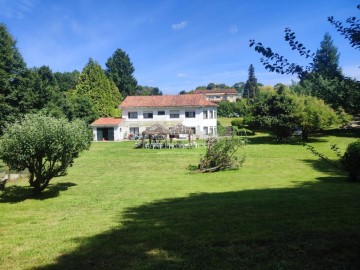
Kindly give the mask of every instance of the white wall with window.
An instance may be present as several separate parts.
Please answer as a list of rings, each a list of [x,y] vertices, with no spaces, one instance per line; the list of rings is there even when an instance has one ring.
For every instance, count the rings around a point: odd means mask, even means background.
[[[154,107],[152,108],[139,108],[123,109],[123,118],[125,118],[124,131],[123,133],[125,138],[129,133],[136,134],[140,134],[149,126],[156,123],[156,122],[165,123],[169,126],[174,125],[179,122],[186,126],[191,127],[195,130],[195,135],[198,137],[203,137],[203,135],[216,135],[217,113],[217,107],[167,107],[166,108],[160,107]],[[207,130],[205,133],[205,126]],[[137,130],[134,129],[136,126]]]

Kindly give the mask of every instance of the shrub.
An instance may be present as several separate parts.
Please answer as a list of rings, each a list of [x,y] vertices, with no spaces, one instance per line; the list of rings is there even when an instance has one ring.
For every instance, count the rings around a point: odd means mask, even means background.
[[[342,164],[344,168],[348,173],[351,181],[359,181],[360,175],[360,140],[357,141],[349,144],[345,153],[341,159]]]
[[[236,127],[240,129],[241,128],[243,127],[243,123],[242,119],[238,118],[240,119],[235,119],[231,121],[231,125]]]
[[[205,156],[201,158],[200,162],[198,166],[199,171],[204,172],[214,172],[227,169],[236,169],[240,167],[245,160],[245,156],[237,157],[237,151],[243,144],[242,140],[236,137],[232,137],[228,138],[216,139],[218,138],[209,139],[208,143],[208,147]]]

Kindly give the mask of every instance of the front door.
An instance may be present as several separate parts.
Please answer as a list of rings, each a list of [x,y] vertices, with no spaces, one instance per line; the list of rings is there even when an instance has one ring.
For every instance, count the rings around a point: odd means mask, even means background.
[[[112,127],[110,128],[97,128],[97,141],[114,141],[114,128]]]

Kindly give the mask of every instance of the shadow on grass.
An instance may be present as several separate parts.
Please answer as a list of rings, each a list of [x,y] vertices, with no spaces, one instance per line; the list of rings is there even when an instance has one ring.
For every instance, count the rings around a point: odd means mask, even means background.
[[[74,239],[79,245],[73,252],[61,255],[54,264],[39,267],[35,269],[217,269],[360,269],[360,230],[360,219],[359,204],[360,185],[339,183],[329,185],[327,180],[292,188],[282,189],[250,190],[208,194],[209,193],[194,194],[184,198],[167,199],[128,209],[119,218],[119,225],[111,230],[89,238]]]
[[[268,135],[270,136],[264,136],[248,137],[249,142],[252,144],[263,144],[280,145],[284,144],[285,145],[301,145],[305,142],[300,137],[293,137],[295,136],[290,137],[285,141],[277,141],[275,136],[274,136]],[[328,141],[321,138],[313,137],[309,137],[307,141],[306,142],[309,143],[323,142],[327,142]]]
[[[360,138],[360,130],[359,128],[353,129],[332,129],[326,130],[320,134],[318,135],[321,136],[330,136],[343,137]]]
[[[43,200],[59,196],[60,191],[66,191],[69,187],[76,186],[76,184],[69,182],[65,183],[60,183],[52,184],[50,183],[48,187],[38,196],[33,196],[33,188],[26,186],[17,186],[15,185],[6,187],[4,191],[0,194],[0,203],[16,203],[24,201],[28,199]]]

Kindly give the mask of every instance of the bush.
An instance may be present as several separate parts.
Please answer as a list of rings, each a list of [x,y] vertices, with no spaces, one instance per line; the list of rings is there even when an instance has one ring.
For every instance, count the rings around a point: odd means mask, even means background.
[[[243,127],[243,123],[242,119],[235,119],[231,121],[231,125],[234,126],[235,126],[240,129],[241,128]]]
[[[351,181],[359,181],[360,179],[360,140],[357,141],[349,144],[345,153],[341,159],[342,164],[344,168],[348,173]]]
[[[232,137],[228,138],[219,139],[215,138],[209,139],[208,144],[207,150],[205,156],[201,159],[199,164],[197,167],[200,172],[214,172],[223,170],[228,169],[237,169],[241,166],[245,159],[245,155],[241,155],[239,159],[237,152],[238,149],[243,146],[243,142],[238,138]],[[193,166],[189,166],[190,169]]]

